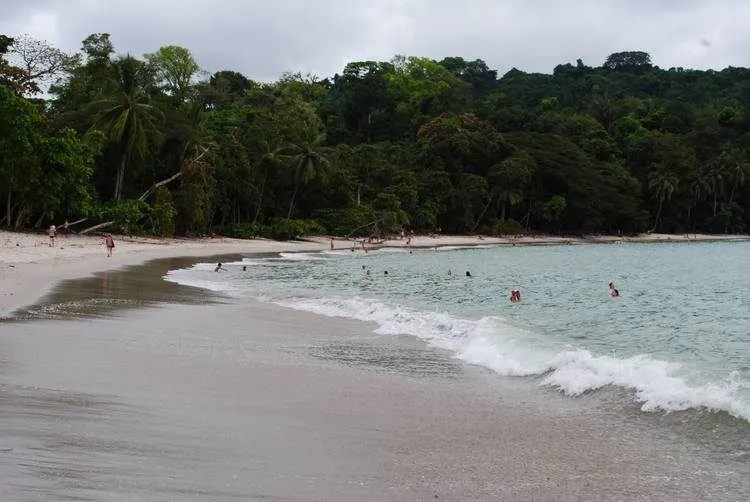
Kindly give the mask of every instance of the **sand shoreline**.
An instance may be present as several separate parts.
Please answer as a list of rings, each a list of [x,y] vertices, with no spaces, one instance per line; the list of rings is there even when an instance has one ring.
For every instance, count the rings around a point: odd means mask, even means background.
[[[100,236],[59,235],[55,247],[50,247],[48,238],[42,233],[19,233],[0,231],[0,317],[9,315],[14,311],[35,302],[60,281],[87,276],[97,272],[140,264],[154,259],[185,257],[205,257],[237,254],[322,251],[330,248],[331,237],[315,237],[299,241],[275,241],[264,239],[243,240],[220,237],[212,238],[171,238],[167,239],[114,236],[117,244],[115,256],[107,258]],[[750,236],[690,234],[686,235],[645,234],[638,236],[594,236],[579,238],[552,236],[487,237],[481,236],[417,235],[409,238],[388,240],[375,243],[365,242],[367,249],[387,247],[410,247],[416,249],[455,246],[514,246],[643,243],[670,243],[750,240]],[[362,239],[333,238],[334,248],[340,250],[352,249],[361,250]]]
[[[122,500],[244,500],[662,500],[744,500],[747,490],[742,462],[712,460],[688,439],[674,440],[645,413],[616,414],[601,408],[595,395],[571,399],[526,380],[502,378],[485,369],[464,363],[413,338],[376,335],[368,323],[342,318],[329,318],[254,301],[183,303],[157,300],[159,308],[135,308],[126,315],[76,316],[6,324],[0,334],[0,369],[0,485],[0,498]],[[159,261],[91,278],[66,282],[47,300],[65,305],[102,294],[108,298],[150,300],[160,288],[171,298],[174,284],[159,280],[165,268],[174,265]]]

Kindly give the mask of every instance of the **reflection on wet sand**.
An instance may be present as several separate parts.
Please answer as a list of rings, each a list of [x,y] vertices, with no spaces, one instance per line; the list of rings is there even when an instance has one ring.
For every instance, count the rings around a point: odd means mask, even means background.
[[[218,301],[219,297],[196,288],[180,286],[162,279],[163,275],[169,270],[185,267],[195,262],[195,259],[183,258],[170,258],[150,262],[125,269],[100,272],[86,278],[64,281],[58,285],[47,295],[34,305],[16,312],[14,317],[5,321],[37,319],[64,319],[108,316],[124,309],[143,307],[161,303],[182,304],[195,304]],[[237,255],[219,258],[225,260],[240,259]]]

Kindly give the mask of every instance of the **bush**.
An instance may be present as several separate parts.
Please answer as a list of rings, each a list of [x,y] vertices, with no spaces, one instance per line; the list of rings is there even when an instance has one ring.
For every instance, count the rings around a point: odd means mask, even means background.
[[[168,189],[161,187],[156,191],[156,201],[151,208],[149,213],[152,229],[154,234],[164,237],[173,235],[175,227],[174,220],[177,212],[172,201],[172,197]]]
[[[369,235],[372,230],[372,226],[368,225],[376,219],[372,210],[369,205],[363,205],[342,209],[326,209],[318,211],[317,215],[321,225],[326,228],[328,232],[323,231],[319,233],[329,233],[341,236],[346,235],[350,235],[362,236]]]
[[[494,235],[518,235],[523,233],[524,229],[522,225],[515,220],[511,219],[508,219],[497,222],[494,227]]]
[[[146,232],[141,223],[150,211],[150,206],[146,202],[135,199],[128,199],[115,203],[110,203],[105,205],[100,209],[99,214],[100,218],[104,220],[113,220],[116,228],[126,235],[132,235],[145,234]]]
[[[269,227],[270,237],[281,240],[295,239],[307,235],[320,235],[326,233],[326,229],[318,222],[314,220],[306,220],[280,218],[271,220]]]
[[[269,227],[256,223],[249,222],[247,223],[239,223],[234,225],[223,227],[219,227],[215,229],[216,233],[229,237],[243,239],[253,239],[259,237],[270,235]]]

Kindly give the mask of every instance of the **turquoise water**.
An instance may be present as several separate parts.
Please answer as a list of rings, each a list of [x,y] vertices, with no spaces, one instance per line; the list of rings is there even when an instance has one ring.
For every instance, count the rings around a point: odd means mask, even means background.
[[[645,412],[696,409],[720,410],[750,422],[750,258],[750,243],[695,243],[687,244],[639,244],[514,247],[448,248],[421,250],[386,249],[367,253],[346,251],[311,254],[288,254],[227,264],[228,272],[215,273],[210,263],[168,273],[167,280],[207,288],[239,297],[250,297],[324,315],[349,317],[374,322],[382,336],[408,334],[452,352],[456,357],[510,376],[540,376],[542,384],[574,396],[613,385],[632,390],[634,402]],[[522,303],[512,304],[508,299],[512,288],[521,290]],[[613,300],[608,293],[608,282],[614,282],[622,296]]]

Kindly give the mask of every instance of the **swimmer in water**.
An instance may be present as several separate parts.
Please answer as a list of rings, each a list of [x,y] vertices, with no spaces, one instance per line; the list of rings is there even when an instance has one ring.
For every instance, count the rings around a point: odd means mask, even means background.
[[[515,289],[514,288],[511,292],[510,301],[513,303],[517,303],[521,301],[520,292],[519,290]]]
[[[471,271],[466,271],[466,277],[472,277],[471,273],[469,272]]]
[[[242,270],[245,271],[247,270],[247,266],[243,265]]]
[[[614,298],[620,296],[620,294],[619,292],[614,285],[614,283],[610,282],[609,285],[609,292],[610,296]]]
[[[215,268],[214,270],[215,272],[219,272],[220,270],[224,270],[220,261]]]

